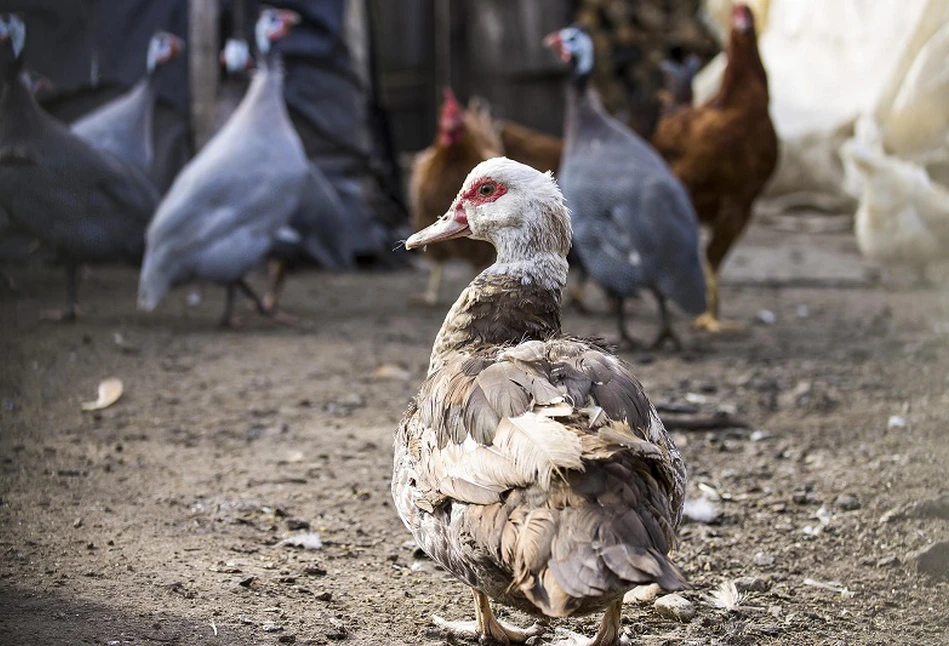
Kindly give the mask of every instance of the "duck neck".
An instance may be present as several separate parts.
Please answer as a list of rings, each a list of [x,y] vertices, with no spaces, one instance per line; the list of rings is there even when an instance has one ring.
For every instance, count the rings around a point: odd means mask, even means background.
[[[543,340],[560,333],[562,292],[567,280],[568,263],[562,255],[554,253],[540,253],[527,258],[509,255],[500,247],[497,262],[478,275],[463,292],[448,313],[435,341],[430,361],[429,374],[440,368],[452,354],[465,349],[485,344],[498,345],[534,339]]]

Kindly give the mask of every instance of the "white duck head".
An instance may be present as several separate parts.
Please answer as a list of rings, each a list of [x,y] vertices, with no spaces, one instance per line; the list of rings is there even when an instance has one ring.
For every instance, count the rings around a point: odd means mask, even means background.
[[[565,258],[570,248],[572,235],[569,213],[562,194],[550,172],[543,173],[531,167],[504,157],[497,157],[480,163],[470,172],[450,209],[435,223],[411,236],[405,243],[408,249],[462,237],[486,241],[494,245],[498,256],[496,265],[530,262],[543,257]]]

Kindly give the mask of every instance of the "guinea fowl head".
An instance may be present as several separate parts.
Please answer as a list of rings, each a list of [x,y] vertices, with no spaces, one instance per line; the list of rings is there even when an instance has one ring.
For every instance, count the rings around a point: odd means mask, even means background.
[[[565,258],[570,248],[572,234],[568,209],[551,173],[542,173],[527,165],[502,157],[497,157],[480,163],[470,172],[448,212],[433,224],[411,236],[405,243],[407,249],[463,237],[486,241],[496,247],[498,264],[518,263],[552,255]]]
[[[179,37],[166,31],[159,31],[154,34],[150,41],[147,56],[147,70],[150,72],[170,61],[174,60],[181,54],[184,49],[184,41]]]
[[[233,75],[244,73],[250,71],[253,66],[253,59],[250,53],[249,43],[243,39],[230,38],[226,41],[225,46],[220,55],[220,61],[228,74]]]
[[[8,42],[16,59],[20,59],[25,45],[26,33],[25,25],[20,17],[16,14],[2,14],[0,17],[0,43]]]
[[[582,26],[574,25],[552,33],[544,38],[544,45],[555,51],[563,63],[571,63],[575,78],[586,78],[592,73],[594,61],[594,48],[592,39]]]
[[[301,20],[301,15],[293,11],[283,9],[265,8],[261,12],[256,25],[255,32],[258,51],[265,56],[270,52],[272,44],[287,36],[293,26],[299,24]]]

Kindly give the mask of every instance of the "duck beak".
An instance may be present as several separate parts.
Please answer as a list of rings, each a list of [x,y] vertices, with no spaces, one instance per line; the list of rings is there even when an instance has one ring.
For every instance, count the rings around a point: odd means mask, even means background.
[[[438,242],[464,237],[470,234],[470,229],[463,209],[452,209],[433,224],[417,232],[408,238],[405,243],[405,248],[409,250]]]

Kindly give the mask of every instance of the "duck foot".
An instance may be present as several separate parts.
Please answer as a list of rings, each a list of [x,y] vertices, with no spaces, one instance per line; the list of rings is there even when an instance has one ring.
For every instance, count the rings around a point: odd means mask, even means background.
[[[605,641],[601,640],[599,635],[592,639],[566,629],[558,627],[555,631],[553,639],[549,642],[550,646],[632,646],[633,642],[629,638],[624,635],[619,635],[612,641]]]
[[[489,627],[489,634],[483,633],[477,621],[448,621],[436,615],[433,619],[433,624],[455,637],[465,639],[476,639],[485,644],[501,644],[506,646],[510,644],[523,643],[532,637],[543,633],[543,626],[536,623],[525,630],[500,621],[492,616],[493,625]]]
[[[722,320],[710,312],[706,312],[698,317],[693,321],[693,325],[696,329],[700,329],[713,334],[732,331],[745,331],[748,327],[743,323],[736,321]]]

